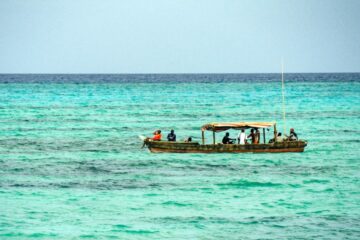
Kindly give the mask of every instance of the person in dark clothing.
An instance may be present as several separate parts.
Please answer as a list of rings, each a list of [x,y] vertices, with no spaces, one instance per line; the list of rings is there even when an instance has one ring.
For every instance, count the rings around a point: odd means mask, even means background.
[[[176,133],[175,135],[174,130],[171,130],[169,134],[167,136],[168,141],[176,141]]]
[[[254,129],[250,129],[252,130],[250,131],[251,133],[247,136],[248,140],[250,138],[251,139],[251,143],[254,144],[256,143],[256,137],[255,130]]]
[[[225,144],[233,144],[236,139],[233,139],[229,137],[229,133],[227,131],[224,137],[223,136],[222,143]]]
[[[291,141],[297,141],[298,139],[298,137],[294,130],[294,128],[291,128],[290,131],[290,136],[287,138]]]

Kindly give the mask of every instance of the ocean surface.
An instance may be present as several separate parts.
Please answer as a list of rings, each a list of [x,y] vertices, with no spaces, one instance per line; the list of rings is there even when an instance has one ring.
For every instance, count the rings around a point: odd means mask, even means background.
[[[179,140],[192,136],[200,142],[200,127],[205,123],[219,121],[277,121],[279,130],[283,133],[280,74],[204,74],[82,75],[0,75],[0,239],[360,239],[360,73],[334,73],[330,74],[285,74],[286,98],[286,132],[292,126],[301,138],[309,141],[305,153],[260,154],[153,154],[143,147],[138,135],[151,136],[154,130],[161,129],[165,135],[174,128]],[[207,142],[211,142],[211,133],[206,133]],[[233,138],[238,131],[229,131]],[[219,142],[224,133],[217,135]]]

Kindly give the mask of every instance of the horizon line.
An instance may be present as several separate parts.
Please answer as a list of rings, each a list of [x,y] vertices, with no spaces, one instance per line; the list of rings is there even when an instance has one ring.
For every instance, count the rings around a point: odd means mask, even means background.
[[[61,75],[113,75],[189,75],[214,74],[212,75],[219,74],[217,75],[226,74],[281,74],[281,72],[208,72],[190,73],[192,72],[184,73],[175,72],[163,73],[159,72],[149,73],[127,73],[123,72],[125,73],[0,73],[0,75]],[[340,71],[338,72],[284,72],[284,74],[333,74],[340,73],[355,74],[359,74],[360,72],[350,72]]]

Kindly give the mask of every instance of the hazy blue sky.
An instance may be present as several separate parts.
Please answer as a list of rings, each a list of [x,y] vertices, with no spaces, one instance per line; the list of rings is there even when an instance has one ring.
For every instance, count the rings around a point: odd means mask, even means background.
[[[102,0],[95,1],[89,0],[0,0],[0,72],[5,73],[182,73],[213,72],[280,72],[280,58],[284,56],[286,72],[360,72],[360,0],[248,0],[224,0],[220,1],[202,0]]]

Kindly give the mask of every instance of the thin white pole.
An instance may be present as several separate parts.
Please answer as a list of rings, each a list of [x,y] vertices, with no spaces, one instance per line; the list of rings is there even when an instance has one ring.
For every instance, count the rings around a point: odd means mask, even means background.
[[[282,102],[283,118],[283,135],[287,134],[286,133],[286,115],[285,98],[285,92],[284,75],[284,67],[283,58],[281,62],[282,76],[281,74],[282,78]]]

